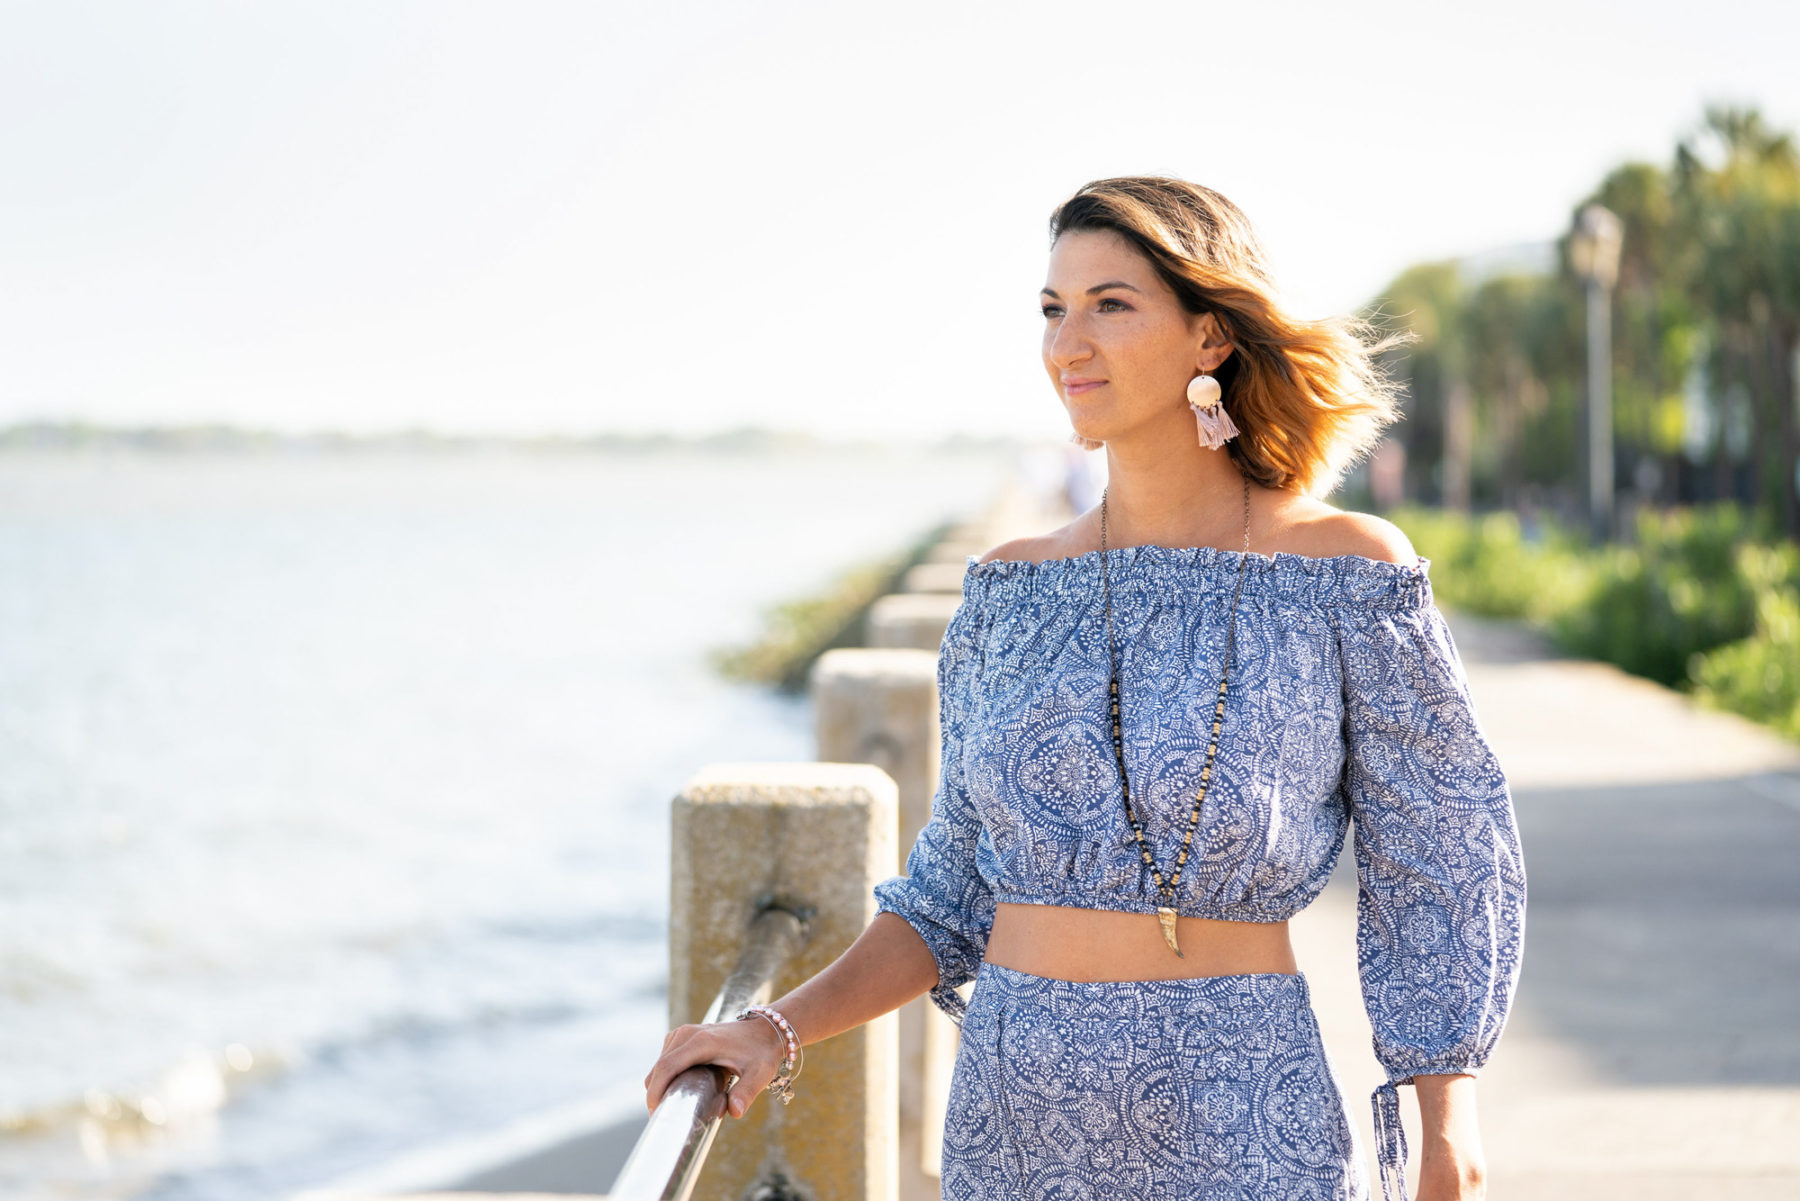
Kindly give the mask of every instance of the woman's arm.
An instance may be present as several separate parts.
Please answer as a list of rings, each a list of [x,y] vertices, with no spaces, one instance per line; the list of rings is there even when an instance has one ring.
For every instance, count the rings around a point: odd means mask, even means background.
[[[1426,1201],[1468,1201],[1483,1196],[1480,1145],[1473,1102],[1474,1078],[1492,1056],[1517,991],[1525,928],[1526,875],[1509,783],[1478,718],[1455,642],[1423,571],[1393,578],[1393,592],[1340,607],[1336,617],[1345,684],[1343,798],[1355,828],[1358,964],[1376,1055],[1388,1078],[1371,1096],[1383,1201],[1403,1201],[1407,1152],[1396,1085],[1411,1082],[1420,1103],[1423,1136],[1420,1197]]]
[[[830,966],[771,1004],[790,1022],[804,1046],[820,1042],[892,1011],[939,983],[938,963],[923,939],[907,921],[890,912],[882,912]],[[673,1077],[697,1064],[714,1064],[728,1068],[740,1078],[727,1097],[728,1112],[739,1118],[775,1077],[785,1047],[771,1022],[757,1020],[679,1026],[666,1037],[662,1054],[645,1079],[648,1108],[655,1110]]]
[[[1468,1074],[1431,1074],[1412,1077],[1420,1108],[1422,1139],[1418,1201],[1478,1201],[1486,1195],[1486,1167],[1476,1112],[1476,1077]]]
[[[908,855],[906,872],[875,886],[876,916],[858,939],[824,970],[773,1003],[805,1045],[822,1041],[887,1013],[929,990],[936,1004],[956,1017],[964,999],[954,989],[974,977],[983,955],[994,908],[991,893],[976,866],[982,823],[967,793],[963,764],[969,672],[979,653],[980,611],[965,601],[950,618],[940,649],[937,668],[941,769],[929,819]],[[707,1025],[684,1025],[667,1035],[663,1053],[645,1080],[649,1108],[655,1109],[674,1076],[697,1064],[718,1064],[740,1076],[727,1098],[728,1112],[740,1117],[774,1078],[784,1049],[780,1035],[769,1021],[729,1021]]]

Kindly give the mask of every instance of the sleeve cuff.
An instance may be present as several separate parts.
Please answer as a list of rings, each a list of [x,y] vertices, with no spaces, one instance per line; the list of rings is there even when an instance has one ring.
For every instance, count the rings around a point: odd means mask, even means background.
[[[961,1027],[967,1008],[967,1003],[957,989],[941,984],[932,988],[928,994],[931,1000],[956,1026]]]
[[[1387,1067],[1387,1083],[1391,1085],[1411,1084],[1415,1076],[1426,1075],[1460,1075],[1479,1076],[1485,1064],[1485,1060],[1443,1060],[1402,1068]]]
[[[974,966],[969,963],[966,949],[959,937],[936,922],[897,907],[891,898],[883,897],[878,902],[878,912],[892,913],[904,920],[919,936],[933,957],[939,971],[939,981],[931,988],[929,995],[934,1004],[959,1026],[966,1011],[967,1004],[955,987],[974,979]]]
[[[1408,1201],[1405,1189],[1405,1171],[1408,1158],[1408,1148],[1400,1117],[1397,1084],[1414,1084],[1414,1077],[1421,1075],[1456,1074],[1478,1076],[1483,1065],[1479,1063],[1436,1063],[1413,1068],[1388,1069],[1389,1078],[1372,1093],[1373,1125],[1383,1201]]]

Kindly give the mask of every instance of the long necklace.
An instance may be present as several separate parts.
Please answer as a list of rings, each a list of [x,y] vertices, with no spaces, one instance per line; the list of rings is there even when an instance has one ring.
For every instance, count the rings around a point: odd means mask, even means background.
[[[1249,554],[1250,497],[1248,475],[1244,477],[1244,552],[1232,598],[1225,663],[1220,680],[1210,742],[1194,807],[1189,817],[1172,878],[1165,881],[1145,843],[1142,829],[1133,811],[1124,758],[1121,725],[1120,692],[1110,605],[1110,589],[1107,555],[1107,491],[1103,489],[1101,510],[1102,528],[1101,547],[1109,657],[1111,730],[1125,811],[1143,861],[1155,880],[1161,902],[1156,911],[1165,941],[1178,957],[1186,958],[1178,946],[1175,895],[1203,806],[1222,723],[1228,679],[1234,653],[1236,607]]]

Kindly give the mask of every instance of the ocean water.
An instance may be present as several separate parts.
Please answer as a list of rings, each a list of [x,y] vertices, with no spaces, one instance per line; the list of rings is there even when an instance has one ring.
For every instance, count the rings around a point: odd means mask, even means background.
[[[837,451],[764,455],[463,452],[432,454],[0,454],[0,1196],[21,1201],[80,1198],[204,1201],[281,1197],[439,1142],[638,1084],[664,1031],[669,799],[692,771],[712,761],[812,757],[809,705],[716,677],[704,651],[752,636],[760,610],[986,504],[1011,464],[1001,455]]]

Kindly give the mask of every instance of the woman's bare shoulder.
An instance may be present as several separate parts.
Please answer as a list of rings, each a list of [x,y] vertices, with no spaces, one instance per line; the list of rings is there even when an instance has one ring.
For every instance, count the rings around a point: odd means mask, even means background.
[[[1025,561],[1036,563],[1077,555],[1074,531],[1077,521],[1046,534],[1016,538],[996,546],[981,557],[978,563],[988,563],[996,560]]]
[[[984,564],[999,560],[1041,562],[1047,559],[1059,557],[1054,551],[1046,548],[1048,536],[1034,536],[1014,539],[996,546],[981,557],[978,562]]]
[[[1306,497],[1289,495],[1261,511],[1257,550],[1265,554],[1284,552],[1307,557],[1324,558],[1351,555],[1411,566],[1418,558],[1407,535],[1390,521],[1371,514],[1342,510],[1325,502]],[[1010,540],[991,549],[977,561],[985,564],[997,560],[1040,562],[1076,557],[1097,547],[1086,515],[1053,532]]]
[[[1322,558],[1351,555],[1410,566],[1418,557],[1408,536],[1392,522],[1372,514],[1341,510],[1325,502],[1308,499],[1294,502],[1288,536],[1293,553]]]

